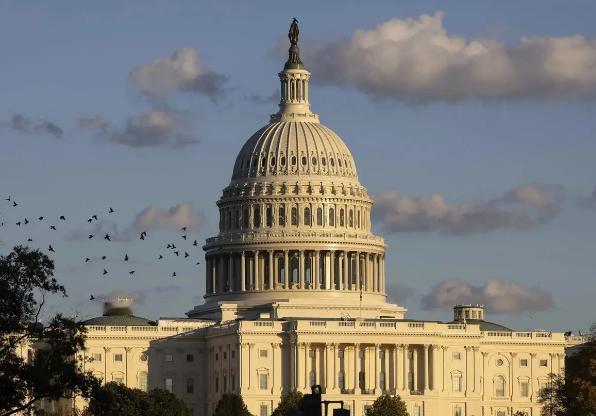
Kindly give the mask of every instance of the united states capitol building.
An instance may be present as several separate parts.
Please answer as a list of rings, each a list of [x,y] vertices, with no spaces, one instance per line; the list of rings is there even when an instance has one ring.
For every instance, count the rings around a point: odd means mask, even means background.
[[[483,305],[459,305],[442,321],[420,321],[407,316],[405,307],[387,302],[386,278],[396,279],[385,267],[386,245],[383,238],[372,232],[371,212],[373,201],[359,180],[355,160],[345,143],[311,111],[309,99],[310,73],[300,59],[296,36],[292,41],[287,61],[279,75],[281,90],[279,111],[243,144],[235,160],[230,181],[217,202],[220,214],[219,233],[205,241],[206,266],[204,303],[187,312],[188,318],[162,319],[156,323],[132,316],[103,316],[87,321],[88,335],[85,357],[94,359],[85,366],[105,381],[118,381],[137,388],[167,388],[184,399],[195,415],[210,416],[223,393],[239,393],[255,416],[269,416],[283,394],[296,389],[307,394],[311,385],[320,384],[326,400],[343,400],[352,415],[361,416],[380,394],[397,394],[405,400],[411,416],[510,416],[517,411],[538,416],[537,392],[547,382],[547,374],[564,372],[565,348],[579,340],[552,332],[520,332],[486,320]]]

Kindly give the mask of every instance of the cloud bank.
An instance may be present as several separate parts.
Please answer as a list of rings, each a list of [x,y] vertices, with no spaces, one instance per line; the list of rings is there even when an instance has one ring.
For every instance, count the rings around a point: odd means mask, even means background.
[[[581,197],[579,202],[579,206],[582,208],[596,211],[596,187],[595,187],[591,195],[586,197]]]
[[[81,127],[95,130],[102,139],[112,143],[132,148],[162,147],[179,148],[195,144],[199,142],[193,135],[192,124],[185,114],[167,108],[149,110],[146,114],[129,117],[122,128],[113,126],[100,116],[78,118],[78,122]]]
[[[377,98],[385,98],[417,103],[440,101],[455,101],[469,98],[509,100],[524,99],[551,100],[596,99],[596,40],[579,35],[564,37],[522,37],[518,43],[511,45],[480,37],[468,39],[448,33],[443,25],[443,12],[438,12],[433,15],[422,15],[415,19],[393,19],[382,22],[372,29],[356,30],[351,36],[308,49],[309,44],[305,45],[304,60],[316,75],[312,80],[327,84],[353,87]]]
[[[58,139],[62,138],[64,133],[63,129],[57,125],[49,121],[42,119],[32,119],[22,114],[18,113],[12,116],[8,124],[12,130],[32,135],[46,135]]]
[[[185,47],[177,49],[170,57],[163,57],[136,68],[131,72],[130,77],[143,94],[149,97],[164,97],[173,92],[182,92],[206,95],[212,99],[216,99],[224,94],[224,85],[227,79],[224,75],[215,72],[208,69],[200,62],[198,52],[195,48]]]
[[[514,313],[543,311],[554,306],[552,294],[538,287],[528,288],[522,286],[514,281],[492,278],[482,285],[475,286],[465,281],[457,279],[449,279],[441,281],[431,288],[430,292],[421,298],[421,307],[426,310],[449,308],[457,304],[476,303],[484,304],[488,312],[497,314],[502,313]]]
[[[473,203],[451,204],[445,201],[442,195],[437,193],[430,196],[415,197],[403,196],[397,191],[386,191],[376,197],[373,219],[388,233],[403,232],[435,232],[444,234],[459,235],[493,231],[500,229],[529,229],[550,222],[559,214],[564,195],[562,187],[557,185],[529,184],[514,188],[497,197],[484,201]]]
[[[150,206],[144,209],[136,215],[132,228],[137,231],[146,231],[158,229],[167,229],[176,231],[186,226],[188,231],[197,231],[204,222],[204,215],[201,211],[197,210],[189,202],[185,202],[166,209]]]

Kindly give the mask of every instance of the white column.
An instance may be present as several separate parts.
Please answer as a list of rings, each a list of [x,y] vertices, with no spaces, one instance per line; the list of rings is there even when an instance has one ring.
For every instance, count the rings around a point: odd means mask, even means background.
[[[382,255],[380,261],[381,273],[381,277],[380,275],[381,282],[382,292],[385,293],[385,283],[386,285],[385,278],[385,257],[386,256]]]
[[[332,379],[333,371],[331,359],[332,359],[332,352],[330,344],[325,344],[324,349],[325,347],[325,359],[324,357],[325,364],[325,392],[329,392],[332,388],[333,382],[332,384]]]
[[[273,368],[272,375],[273,379],[272,384],[272,394],[279,394],[282,389],[283,382],[281,378],[283,373],[282,371],[281,354],[280,343],[273,342],[275,343],[271,343],[272,349],[272,356]]]
[[[360,252],[355,252],[355,268],[356,282],[356,286],[355,290],[360,292],[361,288],[361,284],[360,267]]]
[[[274,261],[273,250],[269,250],[268,253],[268,266],[269,282],[268,289],[272,289],[277,288],[277,274],[275,268]]]
[[[284,288],[289,290],[290,286],[290,269],[289,252],[288,250],[284,250]]]
[[[360,348],[359,344],[355,343],[357,344],[354,344],[354,393],[358,395],[361,394],[359,379],[361,361],[359,356]]]
[[[374,369],[375,373],[373,378],[374,382],[374,386],[373,387],[375,395],[378,395],[380,390],[380,367],[381,369],[380,362],[380,344],[375,344],[374,347]]]
[[[343,252],[343,277],[344,285],[343,289],[346,290],[351,290],[350,284],[349,267],[349,254],[347,251]]]
[[[227,257],[228,257],[228,291],[230,292],[234,291],[233,282],[233,275],[234,271],[233,264],[234,256],[233,258],[233,253],[229,253]]]
[[[419,382],[418,377],[418,372],[419,368],[418,361],[418,349],[416,346],[413,350],[413,358],[412,362],[413,368],[413,390],[418,391],[420,390]]]
[[[425,344],[423,347],[424,359],[424,376],[423,391],[426,393],[429,389],[429,373],[430,375],[429,368],[429,345]]]
[[[312,370],[312,359],[310,356],[311,344],[309,343],[305,343],[305,388],[307,388],[309,393],[310,391],[310,387],[312,387],[310,384],[310,374]]]
[[[241,291],[245,291],[246,289],[245,278],[246,274],[245,265],[245,252],[243,251],[242,250],[240,259],[241,263],[240,267],[241,271],[241,277],[240,275],[241,282],[241,286],[240,284]]]
[[[299,250],[299,281],[300,289],[305,289],[305,267],[304,250]]]
[[[314,259],[314,289],[319,289],[320,285],[319,281],[320,275],[319,277],[320,267],[320,251],[316,249]]]
[[[394,374],[393,387],[397,393],[398,391],[402,389],[401,376],[400,372],[402,371],[403,363],[402,361],[403,355],[399,353],[401,352],[401,346],[395,343],[394,348]]]
[[[259,251],[255,249],[254,254],[254,260],[253,271],[254,269],[253,279],[254,289],[256,290],[260,290],[261,288],[259,284]]]
[[[404,392],[409,390],[409,381],[410,365],[410,361],[408,355],[409,345],[404,343],[403,348],[403,388]]]

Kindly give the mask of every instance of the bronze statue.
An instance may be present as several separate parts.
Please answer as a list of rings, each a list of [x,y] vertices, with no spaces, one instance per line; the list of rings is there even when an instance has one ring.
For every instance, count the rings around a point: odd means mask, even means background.
[[[291,45],[297,45],[298,41],[299,31],[298,24],[298,20],[294,17],[288,33],[288,37],[290,41]]]

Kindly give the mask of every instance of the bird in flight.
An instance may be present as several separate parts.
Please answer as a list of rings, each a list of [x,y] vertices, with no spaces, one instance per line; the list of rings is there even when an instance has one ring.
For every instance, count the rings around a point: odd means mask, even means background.
[[[98,216],[95,214],[91,216],[93,219],[98,220]]]
[[[27,218],[24,219],[24,223],[26,226],[29,222]]]
[[[114,213],[115,212],[113,208],[111,207],[110,206],[108,213]]]
[[[86,221],[89,223],[91,223],[93,221],[92,218],[90,218]]]
[[[61,220],[65,221],[66,219],[64,215],[62,215],[58,218]]]
[[[187,236],[186,235],[182,235],[182,237],[185,241],[187,238]]]
[[[107,257],[105,255],[101,257],[102,260],[106,260]]]
[[[184,253],[184,258],[188,258],[189,257],[189,253],[185,252]]]
[[[103,273],[101,274],[105,275],[108,274],[108,271],[105,269],[103,269]]]
[[[197,240],[194,240],[193,245],[193,246],[197,246],[198,245]]]
[[[56,229],[56,228],[53,224],[52,226],[51,224],[50,229],[55,231]]]
[[[91,301],[95,300],[95,297],[92,295],[91,294],[89,300]]]
[[[48,251],[51,252],[55,252],[54,247],[53,249],[52,245],[49,245]]]
[[[200,261],[197,261],[196,265],[200,265]]]
[[[111,241],[111,239],[109,235],[110,234],[106,234],[104,237],[105,240],[110,241]]]
[[[179,256],[179,251],[176,251],[174,252],[176,256]]]
[[[5,200],[9,202],[11,201],[11,199],[10,194]]]
[[[21,222],[19,221],[20,222],[16,222],[17,227],[18,226],[21,226]]]
[[[42,216],[41,216],[37,218],[39,219],[37,220],[41,221],[45,218]]]
[[[163,255],[160,254],[158,258],[159,259],[163,259]]]
[[[176,272],[173,272],[172,275],[172,277],[176,277]]]
[[[186,231],[187,229],[187,227],[185,226],[181,228],[181,231]]]
[[[124,261],[128,261],[129,259],[128,255],[126,254],[125,253]]]
[[[92,239],[93,237],[93,235],[91,234],[89,234],[88,239]]]
[[[133,270],[132,270],[128,273],[131,275],[132,275],[136,272]]]
[[[85,261],[86,263],[90,261],[90,258],[86,257],[88,258],[85,258]]]
[[[19,206],[17,205],[19,204],[15,201],[13,201],[13,207]]]
[[[32,238],[28,238],[27,241],[29,242],[33,242],[33,239]]]

